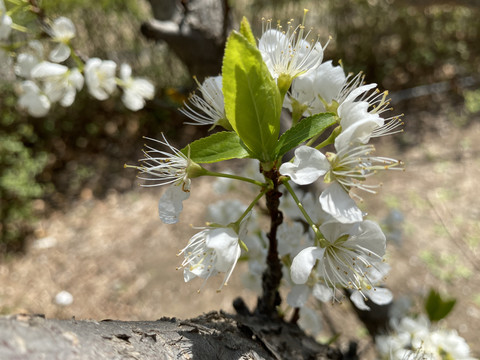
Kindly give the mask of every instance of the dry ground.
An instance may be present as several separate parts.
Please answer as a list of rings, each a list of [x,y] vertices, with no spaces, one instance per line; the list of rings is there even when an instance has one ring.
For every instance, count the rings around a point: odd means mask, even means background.
[[[0,263],[0,313],[44,313],[47,317],[140,320],[152,320],[165,316],[189,318],[211,310],[233,311],[231,301],[240,294],[251,307],[255,302],[255,295],[242,287],[240,277],[242,266],[237,269],[228,285],[219,293],[215,292],[220,279],[210,280],[200,294],[196,293],[202,281],[184,284],[181,271],[175,270],[182,260],[174,255],[183,247],[194,232],[187,224],[202,225],[206,202],[221,198],[213,192],[209,179],[194,181],[191,199],[186,202],[181,225],[163,225],[157,217],[157,203],[162,190],[137,188],[123,195],[113,191],[103,200],[94,199],[86,189],[81,199],[64,213],[55,213],[39,222],[35,239],[24,256],[11,256]],[[480,333],[480,199],[478,185],[480,174],[480,122],[473,122],[467,127],[458,127],[443,119],[440,127],[437,119],[426,119],[436,123],[436,131],[426,135],[422,142],[399,153],[388,139],[378,143],[378,154],[399,156],[407,164],[405,173],[391,172],[381,176],[384,185],[379,194],[365,199],[365,206],[373,219],[380,220],[392,209],[400,210],[405,219],[403,240],[400,246],[389,243],[388,258],[392,268],[387,284],[397,296],[409,295],[418,300],[432,287],[457,299],[458,303],[447,321],[448,326],[455,328],[467,339],[476,356],[480,356],[480,345],[477,340]],[[343,347],[349,336],[360,339],[360,350],[371,353],[366,333],[348,310],[348,304],[324,307],[334,326],[347,335],[340,340]],[[70,292],[74,300],[70,306],[59,306],[54,301],[55,294],[63,290]]]

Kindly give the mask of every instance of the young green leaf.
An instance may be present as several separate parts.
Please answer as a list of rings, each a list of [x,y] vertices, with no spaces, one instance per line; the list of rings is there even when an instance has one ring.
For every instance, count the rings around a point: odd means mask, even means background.
[[[317,135],[321,134],[324,130],[336,122],[335,115],[331,113],[321,113],[305,118],[281,135],[276,147],[275,152],[277,158],[281,157],[287,152],[295,147]]]
[[[431,321],[438,321],[446,317],[451,311],[456,303],[456,299],[449,299],[443,300],[439,293],[432,289],[431,289],[429,294],[425,302],[425,309],[430,320]]]
[[[256,43],[255,36],[254,36],[249,23],[245,16],[244,18],[243,16],[240,26],[240,33],[247,39],[249,43],[256,47]]]
[[[193,142],[181,150],[182,154],[189,155],[191,160],[197,163],[212,163],[237,158],[244,158],[249,157],[249,153],[242,143],[236,132],[219,132]]]
[[[246,146],[260,161],[273,161],[275,145],[278,139],[280,124],[280,116],[282,105],[282,100],[277,86],[262,58],[259,50],[250,43],[244,36],[237,32],[233,32],[229,37],[226,46],[222,69],[223,81],[223,90],[227,119]]]

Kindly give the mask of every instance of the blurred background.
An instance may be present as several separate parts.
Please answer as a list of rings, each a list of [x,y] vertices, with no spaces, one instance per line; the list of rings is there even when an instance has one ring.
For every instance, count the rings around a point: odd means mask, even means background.
[[[134,171],[123,169],[123,163],[134,164],[141,156],[142,136],[159,137],[161,132],[178,147],[206,134],[208,129],[181,124],[186,120],[178,110],[195,88],[192,70],[196,65],[185,60],[184,50],[170,41],[155,41],[144,36],[151,34],[144,24],[156,15],[164,21],[180,21],[193,12],[198,1],[173,1],[172,13],[158,11],[169,1],[53,0],[41,3],[49,17],[68,16],[78,28],[74,46],[81,54],[132,64],[135,76],[144,76],[156,84],[156,96],[143,110],[133,113],[125,109],[118,97],[101,102],[92,99],[84,89],[70,108],[55,107],[45,118],[31,118],[18,110],[14,85],[4,73],[0,86],[0,313],[34,312],[53,317],[151,319],[167,316],[190,317],[209,310],[231,310],[231,299],[242,294],[253,307],[256,296],[242,287],[240,275],[234,276],[228,288],[217,294],[215,284],[209,284],[197,295],[198,284],[183,284],[182,274],[174,269],[182,261],[174,256],[195,231],[184,226],[170,227],[160,224],[155,207],[163,189],[138,189]],[[479,274],[480,210],[478,183],[480,176],[480,73],[480,1],[386,0],[327,0],[323,1],[245,0],[230,1],[210,0],[211,6],[220,6],[227,18],[214,40],[220,49],[228,29],[238,24],[242,16],[248,17],[256,35],[261,36],[262,18],[285,21],[294,15],[296,23],[300,22],[305,8],[309,9],[306,24],[323,44],[332,36],[324,57],[336,64],[341,59],[346,72],[364,71],[367,81],[389,90],[395,114],[405,114],[405,133],[378,141],[377,153],[402,159],[406,164],[406,173],[382,174],[384,185],[379,195],[364,200],[372,219],[381,221],[392,242],[388,257],[393,269],[386,283],[398,296],[411,295],[414,304],[433,287],[458,300],[454,313],[445,321],[468,340],[477,357],[480,351],[475,334],[480,333],[480,278]],[[202,225],[206,198],[221,199],[212,189],[210,181],[202,180],[193,183],[192,198],[186,203],[183,224]],[[352,314],[329,307],[325,316],[337,331],[364,341],[365,352],[371,347],[365,330]],[[56,297],[62,290],[69,293],[73,301],[62,302]],[[200,69],[201,75],[216,75],[214,66]],[[346,318],[357,325],[342,328]]]

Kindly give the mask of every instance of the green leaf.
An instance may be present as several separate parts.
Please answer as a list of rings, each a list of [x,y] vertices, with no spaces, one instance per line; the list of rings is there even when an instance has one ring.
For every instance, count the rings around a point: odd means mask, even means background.
[[[259,50],[250,43],[244,36],[237,32],[233,32],[229,37],[226,46],[222,69],[223,81],[223,91],[227,118],[235,131],[253,155],[261,161],[268,161],[273,160],[275,146],[278,139],[280,124],[280,116],[282,105],[282,100],[277,86],[262,58]]]
[[[190,155],[191,160],[197,163],[212,163],[237,158],[245,158],[251,156],[235,132],[219,132],[206,137],[202,138],[191,143],[180,151],[187,156]]]
[[[249,43],[256,47],[256,43],[255,36],[254,36],[249,23],[246,17],[243,17],[240,26],[240,33],[247,39]]]
[[[425,302],[425,309],[430,320],[431,321],[438,321],[446,317],[451,311],[456,303],[456,299],[449,299],[443,300],[439,293],[432,289],[431,289],[429,294]]]
[[[276,146],[275,153],[277,158],[282,156],[287,152],[305,141],[306,141],[317,135],[321,134],[324,130],[336,122],[335,115],[332,113],[321,113],[306,118],[300,121],[299,123],[282,134]]]

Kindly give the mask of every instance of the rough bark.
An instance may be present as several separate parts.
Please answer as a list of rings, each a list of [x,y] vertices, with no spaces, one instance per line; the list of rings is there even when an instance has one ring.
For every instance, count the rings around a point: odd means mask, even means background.
[[[225,43],[228,33],[233,27],[233,20],[227,0],[179,0],[166,2],[156,0],[150,0],[153,14],[155,18],[142,24],[141,31],[144,36],[155,41],[165,41],[169,46],[188,68],[191,74],[201,79],[207,76],[214,76],[220,74]]]
[[[43,315],[15,315],[0,318],[0,359],[34,360],[39,359],[93,359],[97,360],[108,359],[199,359],[342,359],[340,352],[319,344],[302,332],[297,326],[280,321],[270,321],[252,316],[234,316],[219,312],[212,312],[194,319],[182,320],[174,318],[165,318],[155,321],[118,321],[108,320],[98,321],[88,320],[78,321],[74,319],[68,320],[45,319]]]

